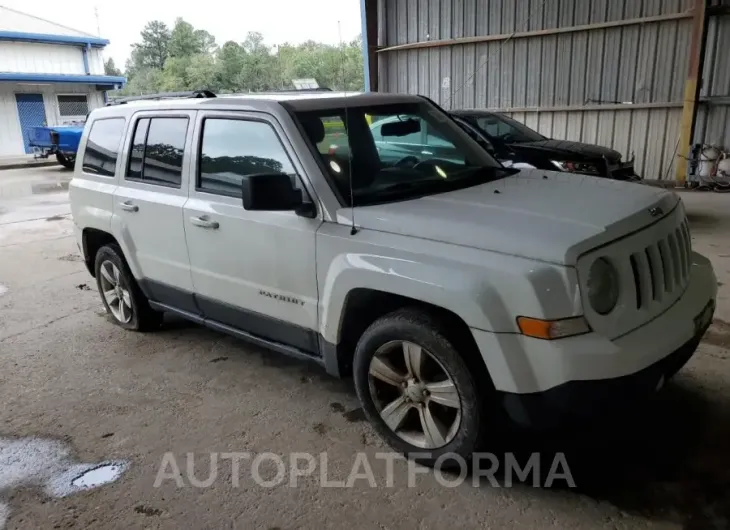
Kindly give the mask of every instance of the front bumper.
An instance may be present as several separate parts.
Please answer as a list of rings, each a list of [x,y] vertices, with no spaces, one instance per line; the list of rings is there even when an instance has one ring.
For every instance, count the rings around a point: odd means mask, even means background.
[[[648,398],[657,391],[688,362],[696,350],[702,337],[711,323],[711,319],[701,327],[693,338],[666,357],[636,373],[611,379],[571,381],[542,392],[526,394],[500,392],[499,396],[505,411],[516,424],[525,427],[547,430],[569,423],[629,409],[633,405]],[[714,312],[714,301],[711,308]]]
[[[717,282],[710,262],[703,256],[693,252],[690,279],[684,294],[659,316],[627,334],[611,340],[595,332],[553,341],[547,341],[510,333],[493,333],[471,330],[505,408],[518,424],[535,425],[540,418],[556,420],[555,416],[594,416],[609,408],[619,407],[655,390],[661,377],[668,378],[686,363],[693,353],[712,319],[717,292]],[[704,316],[701,322],[696,322],[700,314]]]

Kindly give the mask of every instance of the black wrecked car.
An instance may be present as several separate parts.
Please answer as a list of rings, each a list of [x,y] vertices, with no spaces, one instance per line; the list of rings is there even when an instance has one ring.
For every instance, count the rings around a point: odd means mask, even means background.
[[[486,111],[474,110],[458,110],[450,112],[452,116],[474,137],[488,149],[505,165],[519,167],[534,167],[540,169],[561,171],[605,177],[620,180],[638,180],[642,178],[635,174],[633,160],[623,161],[621,153],[606,147],[578,142],[563,140],[550,139],[505,115]]]

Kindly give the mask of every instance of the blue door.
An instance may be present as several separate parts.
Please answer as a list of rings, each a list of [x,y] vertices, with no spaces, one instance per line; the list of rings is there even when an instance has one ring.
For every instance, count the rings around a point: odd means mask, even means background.
[[[20,125],[24,143],[25,153],[32,153],[32,149],[30,145],[30,134],[32,127],[42,126],[46,126],[46,117],[44,104],[42,94],[25,93],[23,94],[16,94],[16,100]]]

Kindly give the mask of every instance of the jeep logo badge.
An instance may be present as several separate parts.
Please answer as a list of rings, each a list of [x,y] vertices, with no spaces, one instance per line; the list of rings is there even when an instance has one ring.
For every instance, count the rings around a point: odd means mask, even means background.
[[[663,215],[663,210],[659,207],[654,207],[649,209],[649,212],[652,217],[655,217]]]

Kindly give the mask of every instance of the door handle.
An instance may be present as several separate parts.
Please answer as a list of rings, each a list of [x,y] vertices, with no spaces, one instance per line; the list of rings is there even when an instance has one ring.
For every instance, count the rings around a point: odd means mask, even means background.
[[[206,216],[202,216],[198,217],[194,216],[190,218],[193,225],[203,228],[212,229],[217,229],[219,226],[219,222],[211,220]]]
[[[140,209],[139,208],[138,206],[133,204],[129,201],[126,201],[119,203],[120,208],[123,210],[131,212],[136,212]]]

